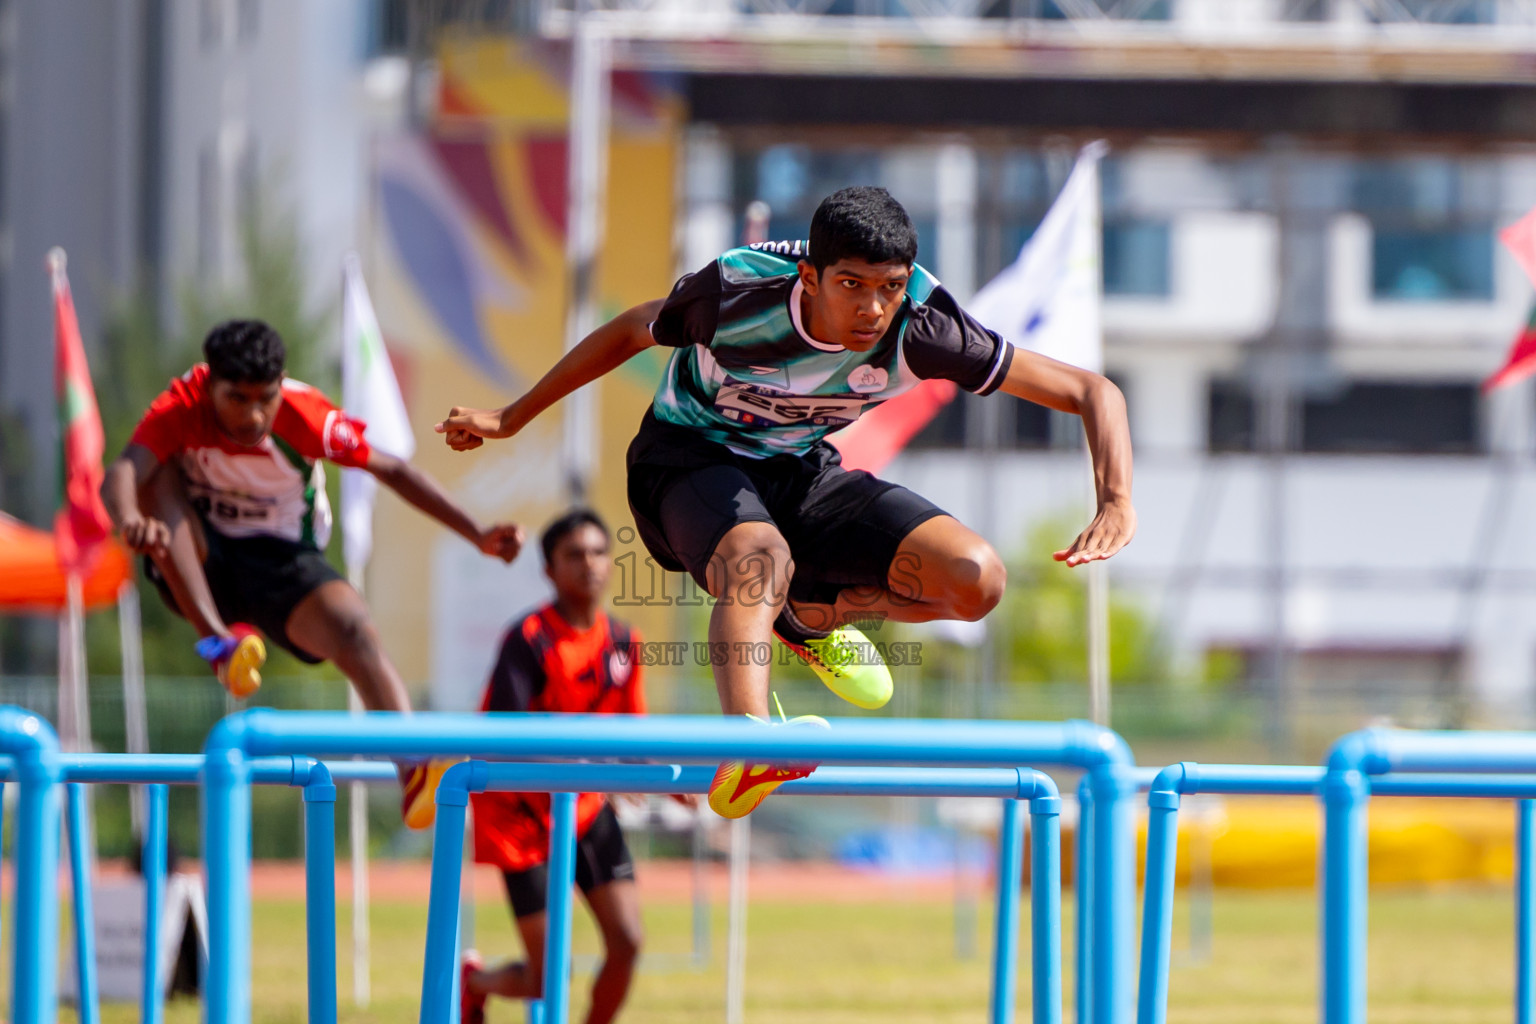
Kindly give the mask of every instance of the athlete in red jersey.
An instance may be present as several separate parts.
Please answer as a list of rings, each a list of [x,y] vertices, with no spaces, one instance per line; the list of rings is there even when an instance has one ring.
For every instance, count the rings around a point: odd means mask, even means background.
[[[363,424],[335,408],[320,391],[284,376],[285,350],[279,334],[260,321],[230,321],[214,328],[203,343],[207,364],[196,366],[155,399],[120,457],[108,468],[102,490],[104,502],[126,544],[146,556],[146,571],[170,607],[197,629],[199,653],[212,663],[220,680],[236,698],[256,691],[266,651],[259,632],[309,664],[330,659],[348,678],[369,710],[411,711],[405,685],[385,655],[364,601],[323,556],[331,525],[322,461],[367,470],[414,505],[492,556],[511,562],[521,548],[522,530],[514,524],[482,528],[433,481],[408,463],[368,447]],[[413,828],[426,828],[435,816],[435,785],[448,762],[402,765],[405,822]]]
[[[505,637],[481,707],[485,711],[644,714],[645,708],[640,662],[634,655],[639,638],[622,623],[606,616],[600,608],[611,569],[607,528],[595,514],[581,508],[568,513],[547,528],[541,539],[546,574],[555,588],[555,601],[513,623]],[[488,995],[526,999],[540,998],[542,982],[551,798],[546,794],[481,793],[473,795],[475,861],[495,865],[502,871],[513,912],[528,957],[487,971],[474,951],[466,952],[461,971],[461,1013],[464,1024],[481,1024]],[[627,994],[642,935],[633,863],[613,810],[602,794],[583,794],[578,797],[576,879],[603,936],[606,957],[594,983],[587,1024],[605,1024],[614,1019]]]

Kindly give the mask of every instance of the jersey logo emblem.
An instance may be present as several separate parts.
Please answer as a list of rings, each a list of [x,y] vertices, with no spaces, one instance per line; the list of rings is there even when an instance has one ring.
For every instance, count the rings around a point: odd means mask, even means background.
[[[616,650],[611,650],[608,656],[608,669],[612,687],[620,688],[626,685],[632,672],[632,658]]]
[[[839,427],[854,422],[859,416],[868,400],[863,397],[844,396],[788,395],[774,390],[747,384],[730,383],[721,387],[714,401],[715,410],[726,419],[748,426],[775,426],[796,425],[814,427]]]
[[[325,428],[324,448],[328,455],[334,456],[351,452],[361,445],[361,436],[357,422],[352,420],[344,414],[332,414]]]
[[[778,372],[778,368],[770,366],[750,366],[748,368],[753,375],[758,376],[772,375]]]
[[[869,393],[876,392],[886,389],[888,382],[888,372],[882,368],[865,365],[856,368],[849,374],[847,379],[849,387],[857,393]]]

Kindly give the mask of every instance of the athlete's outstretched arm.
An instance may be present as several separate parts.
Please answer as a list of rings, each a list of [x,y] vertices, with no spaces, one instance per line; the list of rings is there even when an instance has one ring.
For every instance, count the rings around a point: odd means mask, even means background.
[[[655,300],[634,307],[598,328],[563,356],[524,396],[497,410],[475,410],[455,406],[445,420],[435,425],[435,431],[446,434],[448,446],[458,452],[478,448],[485,438],[506,438],[514,435],[551,405],[616,368],[640,352],[656,344],[649,327],[662,309],[663,300]]]
[[[110,518],[127,546],[137,553],[161,552],[170,541],[168,526],[157,519],[144,516],[139,501],[139,490],[159,469],[159,463],[152,452],[142,445],[129,443],[121,454],[106,470],[100,493]]]
[[[1097,501],[1096,517],[1068,548],[1054,554],[1055,559],[1073,566],[1113,556],[1131,540],[1136,530],[1136,514],[1131,501],[1132,448],[1125,402],[1121,391],[1104,376],[1022,349],[1016,349],[1001,391],[1082,418],[1093,463]]]
[[[517,556],[524,540],[524,530],[516,524],[498,524],[483,528],[466,512],[428,475],[407,461],[373,450],[365,469],[409,503],[463,537],[484,553],[511,563]]]

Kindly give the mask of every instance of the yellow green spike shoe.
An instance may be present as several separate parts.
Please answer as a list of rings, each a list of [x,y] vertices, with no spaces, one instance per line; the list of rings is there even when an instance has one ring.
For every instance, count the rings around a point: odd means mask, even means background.
[[[803,645],[778,637],[806,663],[832,692],[847,702],[864,709],[877,709],[888,703],[893,694],[893,680],[888,667],[874,644],[857,628],[845,625],[824,638],[809,640]]]

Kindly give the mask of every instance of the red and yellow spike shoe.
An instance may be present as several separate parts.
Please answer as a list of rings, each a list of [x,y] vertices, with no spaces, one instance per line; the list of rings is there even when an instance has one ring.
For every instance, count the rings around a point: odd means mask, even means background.
[[[402,774],[402,818],[406,826],[413,830],[424,830],[434,825],[436,812],[435,794],[444,773],[460,759],[435,759],[410,765]]]
[[[739,818],[750,814],[781,784],[796,779],[805,778],[814,772],[816,765],[794,765],[748,764],[742,761],[721,763],[709,788],[708,806],[723,818]],[[809,715],[787,719],[779,705],[780,723],[765,722],[751,715],[747,717],[762,724],[778,727],[811,726],[830,729],[829,723],[819,716]]]

